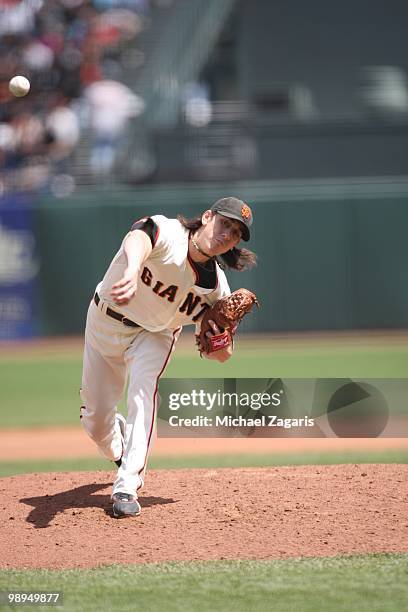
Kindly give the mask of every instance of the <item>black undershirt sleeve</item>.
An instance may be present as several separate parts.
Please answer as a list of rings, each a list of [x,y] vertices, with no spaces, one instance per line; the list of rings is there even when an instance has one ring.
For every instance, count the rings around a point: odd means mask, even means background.
[[[149,236],[153,249],[155,245],[159,234],[159,229],[156,223],[150,218],[144,218],[138,221],[134,222],[131,228],[131,231],[136,230],[141,230],[145,232]]]

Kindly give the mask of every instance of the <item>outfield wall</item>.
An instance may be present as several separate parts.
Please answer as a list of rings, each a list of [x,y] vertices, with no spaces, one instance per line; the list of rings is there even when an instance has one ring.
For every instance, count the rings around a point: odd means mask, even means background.
[[[48,197],[41,198],[35,210],[35,229],[40,267],[38,278],[38,296],[39,328],[42,334],[62,334],[81,333],[88,304],[94,289],[133,221],[145,215],[161,213],[173,218],[178,212],[192,217],[223,195],[237,195],[247,200],[253,208],[255,217],[253,237],[249,245],[260,257],[256,271],[229,274],[232,288],[247,286],[259,295],[262,308],[244,322],[243,328],[249,331],[372,329],[408,327],[408,284],[406,280],[408,209],[408,178],[371,180],[263,182],[185,186],[113,187],[94,187],[76,192],[75,196],[57,199]]]

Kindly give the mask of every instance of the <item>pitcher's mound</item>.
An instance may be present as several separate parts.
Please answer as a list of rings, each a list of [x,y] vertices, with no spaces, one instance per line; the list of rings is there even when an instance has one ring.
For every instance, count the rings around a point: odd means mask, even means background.
[[[408,552],[408,465],[346,465],[235,469],[158,470],[147,473],[146,486],[140,496],[142,513],[139,517],[119,520],[112,517],[110,495],[114,472],[34,474],[4,478],[0,481],[2,516],[5,537],[0,542],[0,568],[58,568],[90,567],[104,564],[157,562],[173,560],[239,559],[272,559],[299,556],[325,556],[342,554],[380,552]]]

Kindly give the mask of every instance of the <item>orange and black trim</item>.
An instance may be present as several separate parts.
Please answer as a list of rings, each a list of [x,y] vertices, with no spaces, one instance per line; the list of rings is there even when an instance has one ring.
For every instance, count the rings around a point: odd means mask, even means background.
[[[160,230],[158,226],[152,218],[146,217],[134,222],[131,228],[131,231],[136,230],[140,230],[145,232],[149,236],[151,243],[153,249],[157,242],[159,236]]]

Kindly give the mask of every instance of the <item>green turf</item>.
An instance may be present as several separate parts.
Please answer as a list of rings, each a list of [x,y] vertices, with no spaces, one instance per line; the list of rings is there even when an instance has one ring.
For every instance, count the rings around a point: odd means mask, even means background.
[[[30,360],[0,362],[0,427],[26,427],[48,425],[77,424],[79,420],[79,411],[80,403],[79,392],[81,377],[81,364],[79,359],[38,360],[34,358]]]
[[[303,345],[269,346],[264,343],[259,346],[245,347],[237,351],[231,360],[222,365],[198,357],[197,353],[182,351],[176,353],[166,372],[166,377],[198,378],[215,377],[268,377],[297,378],[335,377],[376,378],[405,378],[408,374],[408,348],[400,344],[388,344],[384,342],[371,346],[355,344],[319,342],[317,340]],[[66,355],[35,355],[31,357],[0,357],[0,427],[11,427],[77,424],[80,404],[79,391],[81,376],[81,356],[71,352]]]
[[[152,457],[149,463],[149,469],[213,468],[261,467],[287,465],[309,465],[381,463],[408,463],[408,452],[401,449],[376,452],[358,452],[354,451],[344,452],[323,453],[311,452],[295,454],[241,454]],[[0,462],[0,477],[26,473],[45,472],[112,470],[112,475],[116,468],[114,464],[99,457],[82,459]]]
[[[309,558],[269,561],[226,561],[150,564],[129,566],[111,566],[90,570],[51,571],[47,570],[1,571],[0,576],[0,590],[63,592],[63,611],[82,611],[117,610],[159,612],[266,612],[344,612],[402,612],[408,610],[408,556],[400,554],[371,555],[324,558]]]
[[[233,357],[221,366],[216,363],[203,360],[197,364],[196,360],[186,355],[176,357],[165,373],[169,377],[243,377],[320,378],[345,378],[349,377],[362,378],[405,378],[408,374],[408,348],[381,346],[371,348],[354,346],[349,348],[324,345],[277,349],[276,347],[269,349],[261,348],[254,350],[245,350],[240,354],[238,350]]]

